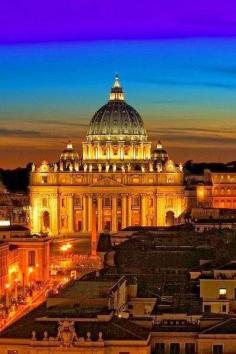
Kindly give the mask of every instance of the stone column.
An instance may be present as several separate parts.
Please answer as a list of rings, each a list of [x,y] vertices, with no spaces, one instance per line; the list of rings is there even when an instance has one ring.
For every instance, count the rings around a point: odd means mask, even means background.
[[[127,226],[131,226],[132,224],[132,196],[130,195],[128,195],[128,200],[127,215]]]
[[[101,154],[102,154],[100,143],[98,141],[97,145],[98,155],[98,159],[101,158]]]
[[[33,193],[31,193],[31,229],[33,233],[40,233],[40,232],[42,228],[42,212],[40,207],[39,209],[39,205],[41,202],[37,194]]]
[[[117,230],[117,196],[115,195],[113,196],[112,197],[112,232],[116,232]]]
[[[157,197],[155,193],[153,195],[153,214],[154,218],[153,222],[154,226],[157,226],[157,211],[158,213],[157,206]]]
[[[73,201],[73,194],[69,194],[67,195],[68,205],[68,231],[69,233],[73,233],[74,231],[74,218]]]
[[[58,209],[59,195],[56,193],[54,193],[50,195],[50,208],[49,212],[50,218],[50,225],[51,235],[53,236],[57,236],[58,234]]]
[[[127,197],[126,195],[122,195],[122,229],[125,228],[126,228],[127,224]]]
[[[91,238],[91,256],[93,257],[97,257],[97,222],[96,218],[97,210],[96,200],[92,200],[92,221]]]
[[[99,195],[97,199],[97,205],[98,221],[98,232],[104,231],[103,230],[103,216],[102,203],[102,199],[103,201],[102,195]]]
[[[147,210],[146,206],[147,200],[146,196],[142,194],[141,197],[141,224],[142,226],[146,226],[146,222]]]
[[[110,143],[107,143],[106,146],[106,156],[108,160],[110,159],[110,155],[111,151],[110,147]]]
[[[132,145],[132,154],[133,154],[132,158],[135,159],[136,159],[136,151],[134,143]]]
[[[162,193],[157,193],[156,205],[157,213],[157,226],[165,226],[166,224],[165,220],[166,218],[165,201],[165,195],[161,194]]]
[[[88,198],[88,231],[91,232],[92,230],[92,222],[93,214],[92,199],[92,195],[89,195]]]
[[[124,143],[121,143],[120,146],[120,159],[123,160],[124,158]]]
[[[83,226],[83,232],[87,232],[88,230],[88,220],[87,215],[88,217],[87,212],[87,196],[85,195],[83,195],[83,223],[82,228]]]

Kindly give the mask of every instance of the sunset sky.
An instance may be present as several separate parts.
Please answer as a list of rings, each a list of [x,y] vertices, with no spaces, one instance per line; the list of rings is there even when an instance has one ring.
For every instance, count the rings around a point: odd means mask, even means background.
[[[36,8],[35,1],[0,1],[0,167],[9,167],[24,166],[28,161],[56,160],[69,137],[80,151],[80,141],[84,139],[89,122],[94,112],[107,101],[109,92],[115,73],[119,73],[128,103],[135,107],[142,116],[150,138],[154,143],[160,138],[173,160],[184,162],[188,159],[214,161],[236,161],[236,1],[200,0],[196,1],[164,0],[129,1],[95,0],[40,1]]]

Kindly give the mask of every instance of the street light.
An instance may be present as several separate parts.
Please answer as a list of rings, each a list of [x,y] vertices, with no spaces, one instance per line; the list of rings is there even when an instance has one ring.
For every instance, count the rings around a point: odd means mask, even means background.
[[[69,259],[69,255],[72,248],[72,244],[68,242],[66,243],[62,245],[61,244],[60,251],[61,251],[63,255],[61,259],[61,267],[64,268],[68,268],[70,263]]]
[[[15,289],[14,287],[15,292],[14,293],[16,301],[17,301],[18,297],[18,285],[19,279],[15,278],[14,281]]]
[[[31,286],[32,276],[33,271],[34,271],[33,267],[28,267],[28,276],[29,286]]]
[[[60,248],[61,251],[64,252],[65,252],[72,248],[72,245],[69,243],[62,245]]]
[[[5,286],[6,292],[6,308],[8,309],[10,307],[10,303],[9,292],[10,284],[7,283]]]

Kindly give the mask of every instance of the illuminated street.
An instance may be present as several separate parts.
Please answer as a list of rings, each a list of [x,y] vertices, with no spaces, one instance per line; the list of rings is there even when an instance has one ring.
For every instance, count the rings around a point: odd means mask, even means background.
[[[49,294],[57,293],[59,289],[61,289],[70,281],[71,277],[79,277],[96,268],[96,263],[90,260],[90,251],[91,247],[88,235],[82,238],[67,238],[54,240],[51,244],[51,261],[53,266],[54,272],[51,271],[50,278],[46,285],[34,292],[32,297],[28,296],[23,304],[19,304],[16,306],[11,307],[9,313],[2,314],[2,318],[0,324],[0,331],[1,331],[30,311],[43,303]],[[8,306],[10,306],[11,298],[9,294],[9,300],[7,297]],[[76,274],[72,272],[76,270]]]

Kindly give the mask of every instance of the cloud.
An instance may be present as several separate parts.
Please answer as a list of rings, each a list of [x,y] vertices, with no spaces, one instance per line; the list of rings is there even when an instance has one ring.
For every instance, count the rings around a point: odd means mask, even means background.
[[[174,128],[164,127],[159,127],[155,129],[148,129],[148,132],[152,134],[153,133],[157,134],[160,133],[170,134],[180,133],[184,135],[195,132],[196,133],[203,133],[219,135],[226,134],[231,134],[232,136],[232,128],[224,129],[220,129],[200,128],[194,128],[196,127],[191,128],[183,127],[185,128],[172,127]]]
[[[201,81],[193,80],[189,81],[185,80],[165,79],[159,78],[161,79],[155,78],[157,79],[150,78],[146,78],[140,82],[144,83],[167,86],[182,86],[203,87],[209,87],[219,89],[225,89],[232,90],[236,89],[236,83],[217,82],[209,81]]]
[[[182,146],[183,149],[189,148],[190,149],[197,146],[201,147],[205,146],[209,147],[209,146],[218,148],[225,147],[223,148],[231,147],[235,147],[235,140],[236,132],[231,129],[222,129],[220,128],[218,129],[190,127],[175,127],[171,128],[167,127],[161,127],[159,128],[149,129],[148,131],[150,140],[154,140],[161,139],[165,146],[171,145],[172,146]]]
[[[24,137],[38,137],[42,136],[42,133],[38,131],[30,130],[26,130],[14,129],[8,129],[0,128],[0,136],[3,137],[9,136],[9,137],[13,136]]]
[[[89,124],[83,123],[70,122],[66,121],[56,120],[37,119],[36,121],[34,118],[33,122],[36,123],[38,123],[46,125],[53,125],[66,126],[71,127],[86,128],[90,125]],[[32,123],[32,120],[28,119],[30,120],[26,120],[24,121],[28,122]]]
[[[14,129],[10,129],[0,128],[0,137],[10,137],[29,138],[60,138],[64,136],[62,135],[56,134],[33,130]]]
[[[189,144],[189,148],[193,144],[197,143],[202,144],[200,143],[209,144],[213,144],[217,145],[221,144],[228,145],[235,144],[235,139],[234,137],[216,136],[210,136],[212,135],[204,136],[198,136],[190,134],[184,136],[181,134],[176,134],[172,135],[166,134],[160,134],[161,138],[166,140],[167,141],[178,142],[182,142],[184,147],[187,141]]]

